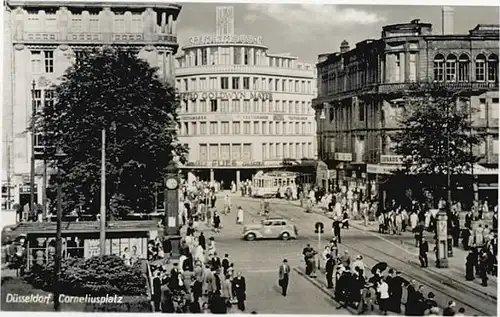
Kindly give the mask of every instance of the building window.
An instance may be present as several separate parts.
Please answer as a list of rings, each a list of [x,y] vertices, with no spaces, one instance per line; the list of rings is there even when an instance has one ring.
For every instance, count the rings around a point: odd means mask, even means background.
[[[52,51],[44,51],[44,60],[45,72],[48,73],[53,73],[54,71],[54,52]]]
[[[258,90],[259,89],[258,84],[259,82],[257,77],[254,77],[253,80],[253,88],[254,90]]]
[[[241,134],[241,131],[240,122],[233,122],[233,129],[232,134]]]
[[[497,55],[495,54],[493,54],[488,57],[488,81],[491,82],[497,82],[498,80],[498,66],[499,60]]]
[[[456,80],[456,56],[452,55],[450,55],[447,57],[446,64],[446,81],[451,82],[455,82]]]
[[[41,52],[39,51],[31,51],[31,63],[32,73],[35,74],[40,74],[42,71],[42,59]]]
[[[218,122],[210,122],[210,134],[213,135],[217,135],[218,133]]]
[[[195,78],[191,78],[191,90],[196,91],[197,89],[197,79]]]
[[[260,134],[260,123],[259,121],[255,121],[254,124],[254,134]]]
[[[490,117],[493,119],[499,119],[499,98],[492,98],[492,101],[490,105],[490,113],[491,113]]]
[[[207,49],[206,48],[202,48],[201,51],[201,64],[203,65],[207,65],[208,63],[207,53]]]
[[[130,30],[130,32],[135,34],[142,33],[143,33],[142,26],[142,18],[140,17],[136,17],[131,19]]]
[[[99,33],[99,19],[97,18],[90,18],[89,21],[89,32],[92,33]],[[136,33],[140,33],[142,32],[138,32]],[[142,20],[141,23],[142,25]]]
[[[295,82],[295,90],[294,92],[298,93],[300,90],[300,83],[297,79]]]
[[[244,129],[243,133],[248,135],[249,134],[251,133],[251,129],[250,122],[245,121],[243,124]]]
[[[232,112],[241,112],[241,104],[240,100],[236,99],[234,100],[232,100],[233,106]]]
[[[243,103],[243,108],[242,112],[246,113],[250,112],[250,100],[244,100]]]
[[[268,124],[269,130],[269,134],[272,135],[276,132],[274,130],[274,126],[273,122],[269,122]]]
[[[226,135],[229,134],[229,122],[221,122],[221,126],[222,134]]]
[[[35,108],[35,112],[39,112],[41,110],[42,106],[42,91],[38,89],[37,88],[34,92]]]
[[[229,100],[222,100],[221,103],[221,112],[228,113],[229,111]]]
[[[267,152],[267,143],[263,143],[262,146],[262,157],[265,161],[268,157]]]
[[[476,69],[476,81],[485,81],[485,69],[486,59],[484,55],[481,54],[476,57],[476,63],[475,61]]]
[[[272,86],[273,82],[273,80],[274,79],[270,78],[268,80],[268,91],[272,91],[273,85]]]
[[[216,99],[212,100],[210,100],[210,111],[213,112],[217,112],[218,110],[218,104]]]
[[[279,79],[275,79],[275,85],[274,89],[275,91],[279,91],[280,87],[280,81]]]
[[[218,64],[219,59],[218,57],[218,53],[219,51],[217,47],[213,48],[209,48],[210,52],[209,55],[212,56],[212,65],[214,65]]]
[[[238,65],[242,64],[241,55],[241,47],[233,47],[234,52],[233,57],[233,64]]]
[[[298,113],[296,114],[300,113],[300,105],[299,101],[296,101],[295,104],[295,113]]]
[[[262,134],[268,134],[268,123],[265,121],[263,121],[262,124]]]
[[[54,91],[52,90],[45,90],[44,99],[44,107],[52,107],[54,104]]]
[[[359,121],[364,121],[365,119],[365,108],[363,104],[361,103],[359,103]]]
[[[125,22],[124,18],[115,18],[114,23],[114,27],[115,33],[125,33]]]
[[[70,27],[71,33],[79,33],[83,31],[83,27],[81,18],[72,18],[71,25],[71,29]]]
[[[191,52],[195,53],[193,54],[194,58],[194,66],[198,66],[200,61],[199,62],[198,55],[198,49],[196,49]]]
[[[444,56],[440,54],[438,54],[434,59],[434,80],[439,82],[444,81]]]
[[[302,114],[306,114],[306,105],[305,101],[302,101],[301,104],[301,112]]]
[[[207,133],[207,126],[206,122],[200,122],[200,134],[202,135],[206,135]]]
[[[462,54],[459,58],[458,65],[458,81],[461,82],[468,82],[469,80],[469,76],[470,70],[469,72],[470,66],[470,62],[469,58],[466,54]]]
[[[191,135],[190,132],[189,126],[189,122],[184,122],[184,134],[188,136]]]
[[[253,107],[252,108],[253,112],[259,112],[259,102],[257,100],[253,100],[252,105]]]
[[[240,89],[240,78],[238,77],[232,77],[232,89],[236,90]]]
[[[191,122],[191,131],[192,135],[197,135],[197,122]]]
[[[221,77],[221,89],[227,90],[228,88],[229,90],[229,78],[227,77]]]
[[[217,78],[215,77],[210,77],[209,79],[210,89],[217,89]]]
[[[243,77],[243,89],[248,90],[250,89],[250,78],[248,77]]]
[[[499,140],[498,139],[494,139],[492,143],[494,144],[492,144],[493,146],[493,154],[497,155],[499,152],[498,144]]]
[[[188,79],[184,79],[184,88],[183,86],[184,90],[184,91],[188,91],[189,89]]]
[[[250,65],[250,48],[245,47],[244,50],[244,65]]]

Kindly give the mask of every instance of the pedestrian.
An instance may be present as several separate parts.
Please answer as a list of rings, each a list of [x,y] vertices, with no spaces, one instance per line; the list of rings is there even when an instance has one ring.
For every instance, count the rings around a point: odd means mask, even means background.
[[[410,284],[407,287],[407,298],[405,306],[405,315],[408,316],[416,316],[415,314],[415,310],[417,299],[417,292],[415,288],[416,282],[415,280],[412,280]]]
[[[435,300],[435,296],[433,292],[429,292],[428,297],[427,295],[426,306],[428,307],[426,307],[429,311],[433,308],[438,306],[437,302]]]
[[[422,243],[423,235],[423,231],[424,229],[422,224],[420,223],[419,222],[413,231],[415,231],[414,232],[416,247],[420,247],[421,243]]]
[[[162,293],[161,286],[160,271],[157,271],[154,278],[153,279],[153,292],[152,297],[154,304],[154,311],[157,312],[161,311],[161,306],[160,308],[161,302],[161,297]]]
[[[230,276],[226,274],[224,279],[222,287],[221,296],[224,300],[226,304],[227,307],[231,307],[232,297],[232,281]]]
[[[334,258],[330,254],[327,255],[327,260],[325,264],[326,277],[327,283],[327,287],[328,289],[332,289],[333,287],[333,274],[335,266]]]
[[[282,296],[286,296],[289,282],[290,267],[288,263],[287,259],[284,259],[282,265],[280,265],[279,270],[279,284],[282,289]]]
[[[424,268],[428,267],[428,258],[427,254],[429,250],[429,247],[427,242],[425,238],[422,238],[421,241],[422,241],[419,247],[419,258],[421,265],[422,268]]]
[[[306,265],[305,269],[305,273],[308,277],[309,276],[311,275],[313,270],[312,259],[314,256],[315,251],[314,250],[310,245],[311,244],[307,244],[307,245],[303,250],[302,255],[303,253],[305,263]]]
[[[417,292],[416,293],[416,297],[415,308],[414,313],[415,311],[416,316],[423,316],[425,312],[427,306],[426,305],[426,301],[424,295],[424,286],[422,285],[420,285]]]
[[[244,215],[243,210],[241,206],[239,206],[238,209],[237,213],[236,224],[243,224],[244,220]]]
[[[466,265],[465,263],[466,269],[466,279],[467,281],[471,281],[475,279],[474,272],[474,268],[475,264],[474,261],[477,261],[477,257],[475,256],[473,251],[470,251],[466,258]]]
[[[344,267],[349,267],[351,263],[351,261],[350,256],[348,250],[344,250],[344,255],[342,255],[341,260],[341,262]]]
[[[481,285],[483,286],[487,286],[488,276],[487,277],[488,261],[486,252],[483,252],[481,256],[480,262],[479,265],[479,272],[481,280]]]
[[[200,232],[200,234],[198,238],[198,244],[204,249],[202,250],[206,250],[206,239],[203,233],[204,232]]]
[[[379,308],[381,312],[383,315],[387,315],[387,311],[389,310],[389,290],[388,285],[384,279],[381,279],[377,288],[377,290],[379,293]]]
[[[223,260],[222,260],[221,264],[224,271],[225,276],[226,275],[228,271],[228,269],[230,265],[230,263],[229,254],[226,253]]]
[[[336,285],[336,291],[338,287],[340,292],[338,293],[339,297],[337,300],[341,305],[337,307],[337,309],[346,308],[351,304],[351,298],[352,300],[351,293],[353,284],[353,280],[351,272],[349,267],[345,267]]]
[[[213,223],[214,221],[214,230],[216,233],[220,232],[220,226],[221,222],[220,217],[218,213],[219,212],[214,212]]]
[[[395,276],[393,276],[389,285],[389,289],[391,300],[391,311],[395,312],[396,313],[401,313],[401,302],[402,300],[403,286],[408,283],[401,277],[401,272],[397,271],[396,270]]]
[[[455,314],[455,309],[456,303],[452,300],[448,302],[448,306],[443,310],[443,316],[454,316]]]
[[[238,272],[236,277],[233,280],[232,287],[237,300],[237,306],[239,310],[243,312],[245,311],[246,289],[246,284],[245,279],[242,275],[241,272]]]

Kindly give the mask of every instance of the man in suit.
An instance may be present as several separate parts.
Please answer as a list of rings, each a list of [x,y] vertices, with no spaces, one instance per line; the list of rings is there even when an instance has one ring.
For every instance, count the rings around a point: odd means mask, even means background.
[[[328,289],[332,289],[333,287],[333,275],[335,264],[333,257],[329,254],[327,255],[327,260],[325,266],[327,283],[327,287]]]
[[[421,265],[422,268],[424,268],[428,267],[428,259],[427,254],[429,250],[429,247],[427,242],[425,238],[422,238],[421,243],[419,247],[419,258]]]
[[[290,268],[286,259],[284,259],[282,265],[280,265],[279,270],[279,285],[281,286],[282,290],[282,295],[286,297],[289,282],[289,278]]]
[[[160,310],[160,306],[162,294],[161,285],[160,271],[156,271],[155,277],[153,279],[153,293],[152,297],[154,304],[154,308],[155,312],[159,312]]]
[[[211,265],[213,270],[215,271],[219,269],[222,266],[220,257],[217,255],[217,251],[216,253],[215,251],[214,256],[211,261]]]
[[[245,279],[242,275],[241,272],[238,272],[236,277],[233,280],[233,291],[237,299],[237,306],[240,311],[244,312],[245,310],[245,305],[244,301],[246,300],[246,283]]]
[[[224,258],[221,263],[223,270],[224,275],[226,275],[228,271],[229,265],[230,267],[230,262],[229,255],[226,253]]]
[[[170,278],[169,289],[172,291],[177,290],[180,288],[179,277],[180,272],[179,271],[177,262],[176,262],[172,265],[174,265],[170,272]]]

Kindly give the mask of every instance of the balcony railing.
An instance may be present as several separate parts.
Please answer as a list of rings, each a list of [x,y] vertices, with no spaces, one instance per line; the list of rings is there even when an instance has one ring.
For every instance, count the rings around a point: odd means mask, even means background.
[[[282,68],[271,67],[266,65],[203,65],[199,66],[195,66],[183,67],[176,69],[176,75],[180,76],[187,75],[205,73],[211,74],[212,73],[247,73],[269,75],[284,76],[294,76],[308,78],[313,78],[313,70]]]
[[[454,90],[498,90],[498,82],[443,82],[429,83],[426,82],[422,83],[398,83],[382,84],[378,86],[378,93],[395,93],[407,90],[415,90],[419,89],[424,88],[428,85],[435,84],[447,89]]]

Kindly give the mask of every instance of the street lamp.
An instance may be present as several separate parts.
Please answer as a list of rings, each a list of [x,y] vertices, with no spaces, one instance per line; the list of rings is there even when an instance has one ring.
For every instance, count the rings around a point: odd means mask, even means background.
[[[35,132],[36,124],[35,126],[36,106],[36,102],[35,98],[36,90],[35,92],[36,83],[33,79],[31,92],[32,96],[32,104],[31,127],[31,153],[30,186],[30,211],[33,215],[34,212],[35,200],[35,170]]]
[[[62,257],[62,234],[61,230],[62,216],[62,201],[61,178],[61,174],[60,162],[66,155],[59,147],[55,154],[55,156],[57,167],[56,181],[57,185],[57,212],[56,235],[56,249],[54,271],[54,310],[59,312],[60,308],[59,298],[60,290],[59,277],[60,273]]]

